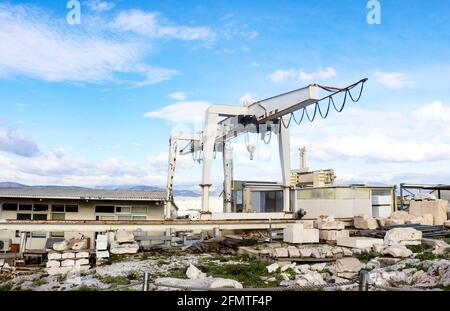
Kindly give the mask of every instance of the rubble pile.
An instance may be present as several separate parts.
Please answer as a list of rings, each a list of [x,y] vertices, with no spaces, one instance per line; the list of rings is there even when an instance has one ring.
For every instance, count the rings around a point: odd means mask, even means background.
[[[0,271],[1,273],[5,273],[7,274],[13,272],[15,268],[10,266],[4,259],[0,259]]]
[[[47,259],[45,271],[50,275],[63,274],[70,272],[77,272],[89,270],[90,266],[89,239],[80,234],[69,240],[64,240],[60,242],[55,242],[52,247],[54,249],[47,252]]]
[[[111,254],[134,254],[138,252],[139,248],[139,244],[135,241],[134,236],[134,235],[131,231],[123,230],[118,230],[115,235],[115,240],[111,242],[110,249]]]
[[[238,250],[242,240],[237,238],[226,236],[221,237],[216,237],[208,240],[200,241],[189,246],[186,251],[193,253],[218,252],[228,254]]]
[[[413,286],[417,288],[427,288],[446,287],[450,286],[450,260],[429,260],[421,261],[417,259],[405,259],[396,264],[381,268],[381,267],[376,268],[369,272],[369,284],[381,287],[402,287]]]
[[[345,223],[335,220],[334,217],[328,216],[319,217],[315,223],[316,227],[320,230],[319,235],[320,240],[327,242],[336,242],[340,238],[349,237],[349,230],[345,230]]]
[[[204,273],[196,267],[194,265],[190,264],[186,272],[187,279],[182,279],[169,277],[157,278],[155,281],[155,285],[161,287],[186,287],[207,289],[220,288],[233,288],[242,289],[243,285],[239,282],[235,280],[222,278],[211,277]]]
[[[328,244],[322,244],[320,245],[310,247],[306,246],[291,246],[293,245],[282,247],[271,247],[261,250],[258,252],[260,256],[265,256],[270,257],[276,259],[288,260],[309,259],[317,259],[318,262],[321,259],[334,259],[353,255],[353,250],[343,247],[327,245]]]

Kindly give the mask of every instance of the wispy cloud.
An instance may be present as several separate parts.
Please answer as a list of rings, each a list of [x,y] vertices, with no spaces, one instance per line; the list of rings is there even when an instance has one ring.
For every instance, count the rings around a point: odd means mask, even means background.
[[[284,70],[281,69],[267,75],[267,76],[271,81],[279,83],[283,82],[287,80],[302,81],[308,81],[316,79],[328,79],[337,75],[336,70],[332,67],[328,67],[324,69],[320,68],[313,72],[307,72],[303,69],[298,69],[292,68]]]
[[[169,105],[157,110],[145,113],[144,116],[151,118],[155,118],[160,119],[174,123],[184,122],[189,123],[202,122],[206,109],[209,107],[210,103],[203,101],[189,101],[187,102],[180,102],[175,104]]]
[[[391,88],[399,89],[404,88],[408,88],[414,86],[415,84],[406,74],[398,72],[384,72],[379,70],[375,70],[374,72],[374,76],[377,82],[381,84],[386,87]]]
[[[108,11],[115,7],[115,3],[107,1],[95,0],[90,0],[85,2],[89,9],[95,12],[101,12]]]
[[[131,32],[153,38],[168,38],[184,40],[208,40],[214,38],[214,33],[208,27],[194,26],[183,26],[173,25],[158,12],[147,12],[140,10],[134,9],[132,10],[124,11],[118,14],[114,20],[108,25],[115,29],[126,32]]]
[[[175,100],[180,101],[185,101],[187,98],[187,94],[184,92],[177,91],[179,92],[175,92],[168,94],[168,97]]]
[[[129,40],[125,38],[115,39],[110,39],[98,33],[91,33],[88,26],[73,32],[63,20],[55,18],[35,7],[14,6],[3,4],[0,7],[0,70],[0,76],[6,77],[22,75],[46,81],[59,82],[104,83],[104,82],[123,83],[135,86],[139,86],[157,83],[172,78],[178,71],[147,65],[141,61],[149,49],[149,45],[141,42]]]

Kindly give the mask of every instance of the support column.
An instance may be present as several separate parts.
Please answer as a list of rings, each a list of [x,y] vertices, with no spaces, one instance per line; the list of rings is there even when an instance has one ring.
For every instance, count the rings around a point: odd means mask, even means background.
[[[283,212],[290,212],[290,173],[291,169],[290,162],[290,149],[289,128],[285,128],[280,121],[279,128],[278,138],[279,150],[279,155],[281,167],[282,174],[283,194]],[[284,123],[288,124],[289,120],[288,117],[284,116]]]
[[[27,238],[28,232],[21,232],[20,235],[20,239],[19,254],[19,258],[23,259],[23,253],[25,252],[26,248]]]
[[[213,159],[215,143],[217,132],[218,113],[211,113],[207,109],[206,116],[206,126],[205,131],[203,134],[203,163],[202,182],[200,185],[202,189],[202,213],[210,213],[209,200],[209,192],[211,185],[210,179],[211,175],[212,163]]]
[[[169,140],[169,160],[168,167],[167,186],[167,190],[166,197],[167,201],[164,210],[164,219],[171,219],[171,213],[173,198],[173,181],[175,172],[176,164],[177,141],[177,139],[172,136]]]
[[[228,141],[223,143],[223,158],[224,180],[224,213],[231,213],[232,201],[232,191],[233,169],[233,156],[231,142]]]

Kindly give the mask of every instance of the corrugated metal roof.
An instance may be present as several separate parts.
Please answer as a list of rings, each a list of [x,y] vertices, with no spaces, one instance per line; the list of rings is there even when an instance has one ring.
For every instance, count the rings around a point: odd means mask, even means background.
[[[159,190],[103,190],[83,188],[52,188],[26,187],[24,188],[8,188],[0,189],[0,198],[27,198],[50,199],[65,199],[88,200],[125,200],[148,201],[166,201],[166,192]]]

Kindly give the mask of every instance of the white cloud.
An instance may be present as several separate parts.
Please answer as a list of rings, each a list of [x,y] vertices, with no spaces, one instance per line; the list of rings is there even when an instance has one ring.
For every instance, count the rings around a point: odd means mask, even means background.
[[[409,78],[406,74],[398,72],[385,72],[377,70],[375,71],[374,72],[374,76],[377,82],[389,88],[401,89],[402,88],[408,88],[414,86],[415,83]]]
[[[163,19],[159,13],[155,12],[146,12],[134,9],[121,12],[109,25],[113,28],[122,31],[130,31],[135,33],[153,38],[170,38],[184,40],[208,40],[214,38],[214,33],[207,27],[181,26],[175,26],[170,24],[167,20]]]
[[[174,92],[169,94],[168,93],[168,97],[175,100],[180,101],[185,101],[187,98],[187,94],[184,92]]]
[[[165,120],[174,123],[183,122],[190,123],[199,122],[203,121],[206,109],[209,107],[210,103],[203,101],[189,101],[187,102],[179,102],[175,104],[169,105],[157,110],[145,113],[145,117],[154,118]]]
[[[413,119],[417,122],[442,124],[448,127],[450,123],[450,107],[445,105],[440,101],[434,101],[430,104],[422,107],[414,111],[412,114]]]
[[[111,2],[106,1],[94,0],[90,0],[84,3],[89,7],[89,9],[95,12],[101,12],[108,11],[115,7],[115,4]]]
[[[21,156],[26,157],[30,157],[34,156],[40,152],[39,148],[36,143],[31,140],[27,138],[21,133],[15,129],[9,128],[0,129],[0,151],[11,153]]]
[[[302,69],[297,69],[293,68],[285,70],[277,70],[272,73],[267,75],[268,78],[273,81],[278,83],[283,82],[286,80],[303,81],[307,81],[317,79],[328,79],[336,76],[336,70],[331,67],[324,68],[326,69],[319,68],[314,72],[307,73]]]
[[[150,66],[142,63],[142,59],[149,48],[149,45],[121,38],[112,40],[100,35],[89,27],[81,27],[74,31],[62,19],[58,19],[34,7],[14,6],[2,4],[0,8],[0,68],[0,76],[6,77],[19,75],[23,75],[42,80],[56,82],[65,81],[87,83],[117,82],[137,86],[157,83],[169,79],[178,72],[172,70]]]

